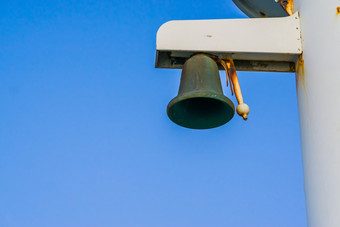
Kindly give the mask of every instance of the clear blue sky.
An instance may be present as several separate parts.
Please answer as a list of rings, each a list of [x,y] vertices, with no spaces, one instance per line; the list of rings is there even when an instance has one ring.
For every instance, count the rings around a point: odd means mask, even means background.
[[[165,21],[173,20],[240,18],[246,17],[228,0],[163,0],[137,1],[78,0],[38,0],[26,1],[1,1],[0,9],[0,226],[38,227],[53,226],[132,226],[161,227],[172,226],[295,227],[306,226],[306,221],[295,80],[295,74],[239,72],[239,78],[245,101],[252,108],[247,123],[238,116],[222,127],[209,130],[193,130],[180,127],[174,124],[166,117],[166,105],[177,93],[181,70],[154,69],[156,31]],[[224,86],[225,94],[230,97],[230,91]],[[220,71],[223,82],[225,73]]]

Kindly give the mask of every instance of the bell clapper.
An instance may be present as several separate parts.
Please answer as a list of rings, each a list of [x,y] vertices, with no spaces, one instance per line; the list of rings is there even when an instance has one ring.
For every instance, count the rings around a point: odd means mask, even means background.
[[[237,107],[236,110],[238,115],[242,116],[244,120],[247,120],[248,117],[247,116],[249,113],[249,107],[248,105],[244,103],[240,103]]]
[[[243,117],[244,120],[247,120],[247,114],[248,116],[250,110],[248,105],[243,102],[243,99],[237,75],[236,70],[234,63],[232,59],[229,59],[225,61],[221,59],[219,61],[224,68],[225,68],[227,76],[227,82],[229,79],[232,96],[234,92],[239,105],[237,106],[236,111],[239,116]],[[228,81],[227,84],[228,86]]]

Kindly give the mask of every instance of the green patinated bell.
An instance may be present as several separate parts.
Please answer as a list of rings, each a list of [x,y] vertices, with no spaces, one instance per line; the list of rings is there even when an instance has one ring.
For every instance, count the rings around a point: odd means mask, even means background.
[[[181,126],[194,129],[205,129],[214,128],[222,125],[231,120],[235,111],[234,103],[223,94],[218,68],[217,65],[213,59],[205,55],[195,55],[186,61],[183,67],[178,95],[168,103],[167,111],[169,118],[175,123]]]

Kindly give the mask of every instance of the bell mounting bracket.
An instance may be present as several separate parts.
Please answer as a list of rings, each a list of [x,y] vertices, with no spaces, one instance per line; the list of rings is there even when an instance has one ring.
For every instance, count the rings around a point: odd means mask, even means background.
[[[300,21],[298,12],[293,15],[284,17],[264,18],[236,19],[204,20],[169,21],[161,26],[157,32],[156,49],[156,68],[182,68],[184,62],[194,54],[199,53],[205,53],[214,55],[221,59],[234,59],[236,70],[243,71],[260,71],[283,72],[295,72],[298,59],[302,53],[301,38]]]

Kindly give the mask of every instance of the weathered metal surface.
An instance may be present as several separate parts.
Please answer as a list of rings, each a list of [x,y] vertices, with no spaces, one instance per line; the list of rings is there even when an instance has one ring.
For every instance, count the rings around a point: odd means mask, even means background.
[[[277,61],[243,60],[234,60],[235,66],[237,71],[253,71],[274,72],[295,72],[296,70],[295,62],[297,61],[293,58],[289,61]],[[182,55],[179,57],[171,52],[159,52],[157,57],[158,61],[158,65],[156,65],[156,68],[166,68],[181,69],[186,60],[190,58],[194,53],[189,53],[186,55]],[[227,59],[224,54],[220,55],[217,53],[213,53],[213,55],[217,56],[222,59]],[[224,68],[220,65],[218,65],[219,70],[224,70]]]
[[[233,104],[223,93],[217,65],[213,59],[205,55],[195,55],[184,63],[179,91],[177,96],[168,104],[167,111],[169,117],[172,121],[181,126],[194,129],[207,129],[220,126],[231,120],[235,112],[235,108]]]
[[[248,16],[254,18],[259,17],[257,18],[270,17],[283,17],[288,15],[290,14],[287,14],[286,10],[281,7],[280,2],[276,2],[275,0],[233,0],[233,1],[240,9],[242,11]]]
[[[277,0],[283,8],[287,13],[289,15],[293,15],[294,13],[294,4],[293,0]]]

